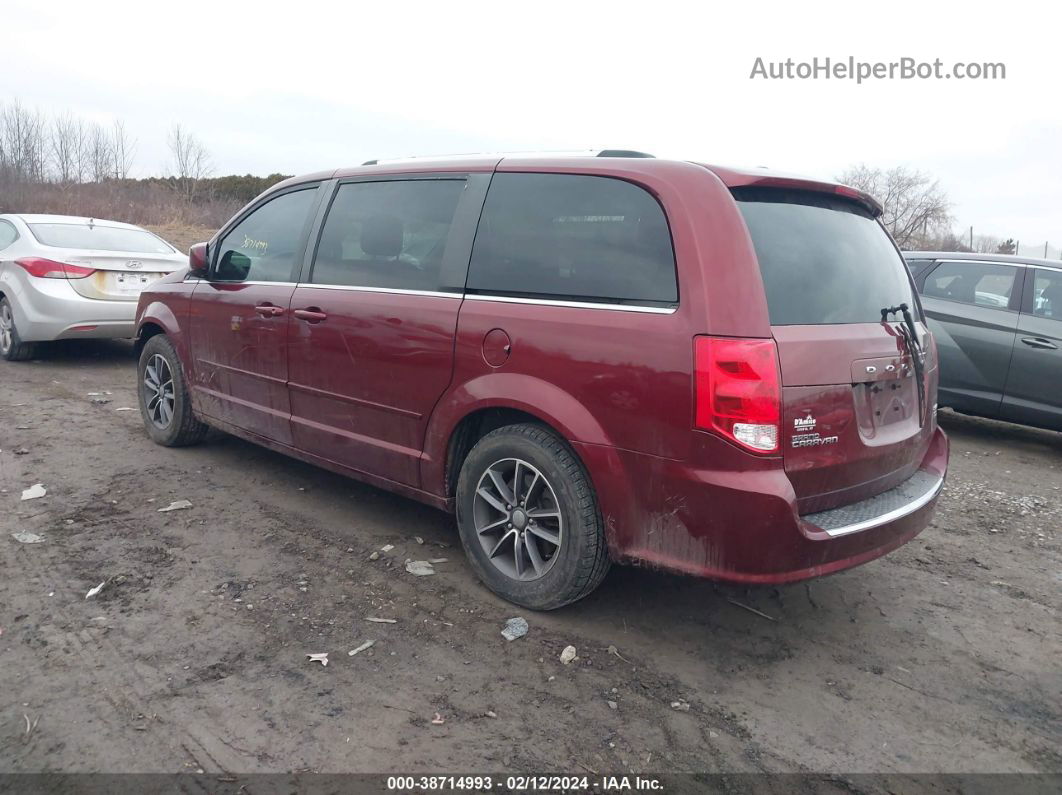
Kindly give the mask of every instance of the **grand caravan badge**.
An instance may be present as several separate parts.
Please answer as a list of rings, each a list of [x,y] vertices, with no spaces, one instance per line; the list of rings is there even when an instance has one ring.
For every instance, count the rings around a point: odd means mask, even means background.
[[[839,438],[835,435],[823,437],[820,433],[814,431],[818,420],[808,411],[805,417],[794,417],[792,439],[791,444],[793,448],[823,446],[837,443]]]

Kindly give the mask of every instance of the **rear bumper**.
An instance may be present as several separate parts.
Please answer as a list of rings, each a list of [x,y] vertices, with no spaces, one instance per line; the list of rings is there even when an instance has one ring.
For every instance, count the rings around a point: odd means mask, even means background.
[[[813,578],[856,566],[888,553],[915,537],[929,524],[947,471],[948,439],[938,427],[915,476],[883,495],[830,511],[800,516],[793,488],[777,461],[761,460],[742,471],[734,457],[735,471],[725,466],[712,470],[692,468],[680,463],[616,450],[627,485],[623,485],[613,469],[597,484],[612,551],[616,558],[708,578],[740,583],[778,584]],[[597,454],[585,446],[577,446],[581,454]],[[591,473],[601,471],[590,462]]]
[[[134,336],[137,301],[116,301],[92,299],[79,295],[68,281],[60,279],[31,279],[11,290],[14,319],[21,338],[25,341],[47,341],[72,338],[121,338]]]

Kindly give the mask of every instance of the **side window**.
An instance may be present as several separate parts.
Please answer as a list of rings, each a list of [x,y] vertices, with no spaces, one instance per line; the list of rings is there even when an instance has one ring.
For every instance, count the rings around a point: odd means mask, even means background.
[[[1030,271],[1034,274],[1033,289],[1033,314],[1037,316],[1062,320],[1062,271],[1055,271],[1038,268],[1034,268]]]
[[[926,277],[923,294],[930,297],[993,308],[1007,309],[1019,269],[1007,265],[973,262],[952,262],[944,261]]]
[[[348,183],[340,185],[323,227],[310,279],[310,283],[361,287],[437,291],[440,287],[440,273],[455,212],[465,184],[464,179],[423,179]]]
[[[475,241],[469,269],[467,288],[480,293],[556,298],[587,301],[645,303],[675,303],[678,299],[675,261],[668,224],[661,206],[646,190],[625,181],[604,177],[556,174],[501,173],[494,176],[489,189]]]
[[[906,261],[909,269],[911,272],[913,277],[916,279],[928,268],[933,264],[933,260],[919,259],[907,259]]]
[[[13,243],[17,239],[18,235],[14,226],[9,222],[5,220],[0,220],[0,251]]]
[[[256,209],[227,233],[220,243],[213,279],[226,281],[258,281],[281,282],[292,281],[292,272],[299,254],[316,191],[315,187],[283,194]]]

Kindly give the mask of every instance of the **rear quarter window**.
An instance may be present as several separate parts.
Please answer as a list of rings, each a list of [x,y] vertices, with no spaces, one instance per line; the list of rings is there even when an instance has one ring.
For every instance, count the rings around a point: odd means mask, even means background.
[[[0,250],[7,248],[18,238],[18,234],[12,223],[0,218]]]
[[[935,261],[930,259],[907,259],[906,261],[909,269],[916,280],[917,281],[921,275],[933,265]]]
[[[595,302],[658,305],[674,304],[678,299],[675,259],[668,224],[660,204],[645,189],[619,179],[584,175],[499,173],[493,177],[478,228],[470,264],[467,288],[477,293]]]
[[[881,309],[905,303],[916,308],[910,277],[903,259],[880,224],[862,205],[844,198],[815,192],[772,188],[734,188],[733,193],[747,225],[758,259],[772,325],[819,325],[881,322]]]

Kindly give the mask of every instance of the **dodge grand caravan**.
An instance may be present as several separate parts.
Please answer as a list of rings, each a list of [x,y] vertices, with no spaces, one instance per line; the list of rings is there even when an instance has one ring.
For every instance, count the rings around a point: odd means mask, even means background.
[[[632,156],[496,157],[367,165],[286,180],[253,201],[209,242],[192,247],[189,270],[163,278],[141,296],[137,315],[140,407],[148,434],[162,446],[198,442],[210,426],[454,513],[470,565],[491,590],[533,609],[557,608],[591,593],[614,561],[636,562],[737,583],[783,583],[823,575],[875,559],[911,539],[927,525],[946,472],[949,445],[936,424],[937,359],[906,264],[878,220],[880,209],[871,198],[848,187],[775,174]]]

